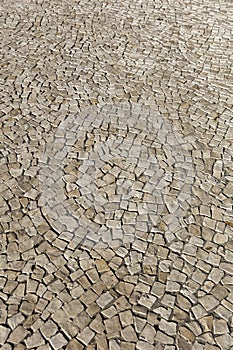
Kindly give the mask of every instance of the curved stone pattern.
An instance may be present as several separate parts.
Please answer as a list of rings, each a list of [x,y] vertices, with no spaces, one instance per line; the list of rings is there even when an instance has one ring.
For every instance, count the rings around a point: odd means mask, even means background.
[[[232,108],[232,29],[233,8],[231,0],[111,0],[107,1],[81,0],[2,0],[0,6],[1,46],[0,180],[0,349],[77,350],[229,350],[233,349],[232,311],[233,307],[233,237],[232,199],[233,195],[232,146],[233,125]]]
[[[150,108],[138,105],[124,104],[118,106],[109,104],[98,108],[92,107],[77,115],[65,119],[59,126],[53,138],[46,146],[44,156],[49,160],[45,165],[41,164],[41,196],[39,204],[45,217],[56,232],[70,231],[76,240],[80,239],[80,243],[90,247],[98,243],[103,247],[108,245],[116,247],[126,243],[132,243],[137,235],[147,234],[163,229],[168,234],[179,237],[179,233],[185,226],[190,214],[189,208],[194,180],[194,171],[191,154],[192,145],[180,134],[176,131],[172,124]]]

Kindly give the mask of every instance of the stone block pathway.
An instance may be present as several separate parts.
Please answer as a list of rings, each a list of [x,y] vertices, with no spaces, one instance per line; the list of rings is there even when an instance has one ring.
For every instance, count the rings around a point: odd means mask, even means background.
[[[40,0],[1,0],[0,8],[0,217],[0,350],[121,350],[233,350],[233,83],[233,5],[231,0]]]

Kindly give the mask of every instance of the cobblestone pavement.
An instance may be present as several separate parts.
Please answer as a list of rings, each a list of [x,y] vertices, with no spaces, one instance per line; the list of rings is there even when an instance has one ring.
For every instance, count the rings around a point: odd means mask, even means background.
[[[1,349],[76,350],[86,349],[109,350],[228,350],[233,349],[233,229],[232,198],[233,193],[232,146],[233,125],[232,121],[233,5],[231,0],[113,0],[109,1],[77,0],[1,0],[1,78],[0,218],[0,341]]]

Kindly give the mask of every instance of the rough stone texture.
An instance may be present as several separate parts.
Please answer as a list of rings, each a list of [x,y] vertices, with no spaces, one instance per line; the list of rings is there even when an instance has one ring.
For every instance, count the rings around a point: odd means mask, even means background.
[[[1,39],[0,162],[0,343],[2,350],[49,349],[150,350],[231,350],[233,346],[232,328],[233,292],[232,286],[233,236],[232,196],[233,192],[232,150],[233,121],[232,116],[233,8],[230,0],[161,1],[157,0],[66,1],[50,0],[2,0],[0,6]]]
[[[1,325],[0,328],[0,343],[1,345],[5,344],[5,342],[10,332],[10,329],[7,328]]]

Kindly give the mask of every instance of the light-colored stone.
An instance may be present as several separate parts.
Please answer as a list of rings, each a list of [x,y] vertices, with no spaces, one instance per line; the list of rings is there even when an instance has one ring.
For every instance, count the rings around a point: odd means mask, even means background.
[[[3,345],[7,339],[8,336],[10,332],[10,328],[9,330],[8,328],[1,325],[0,326],[0,344]]]
[[[233,345],[233,340],[230,334],[225,334],[220,336],[219,336],[215,338],[216,342],[220,347],[222,350],[226,350],[230,349]]]
[[[60,349],[66,345],[67,345],[68,342],[61,333],[59,333],[57,334],[52,337],[51,338],[50,342],[51,342],[52,347],[56,350]]]
[[[32,336],[28,337],[25,341],[27,348],[29,349],[41,346],[46,343],[45,342],[45,341],[39,332],[35,332],[37,333],[32,334]]]
[[[91,341],[93,338],[95,334],[89,327],[86,327],[77,337],[81,342],[87,346]]]
[[[13,344],[17,344],[24,340],[28,333],[29,332],[20,325],[16,328],[15,328],[8,338],[9,342],[12,342]]]
[[[143,329],[139,336],[139,338],[145,341],[150,344],[153,344],[154,343],[154,339],[155,339],[156,332],[153,326],[149,324],[146,324],[146,325]]]
[[[55,333],[56,335],[56,333],[58,329],[57,325],[51,320],[48,320],[45,324],[41,326],[40,330],[42,334],[45,338],[46,339],[50,339]]]
[[[168,335],[173,336],[176,334],[177,328],[177,324],[174,322],[170,322],[163,319],[162,319],[160,323],[159,324],[159,329],[164,332]]]
[[[124,340],[128,342],[135,342],[139,339],[138,338],[135,332],[135,331],[131,325],[126,327],[121,331],[121,335]]]
[[[174,343],[174,339],[172,337],[168,336],[164,333],[160,331],[159,331],[156,333],[155,340],[164,344],[172,344]]]
[[[84,310],[84,308],[82,304],[79,300],[72,300],[72,301],[64,306],[64,309],[70,317],[75,317],[79,314]]]
[[[213,331],[215,335],[222,334],[227,334],[229,333],[229,329],[227,325],[227,322],[224,320],[218,319],[214,319],[213,324]]]
[[[107,292],[103,294],[96,300],[96,302],[102,309],[108,306],[113,300],[113,299],[112,295],[108,292]]]
[[[116,291],[120,294],[123,295],[127,295],[125,296],[130,297],[131,294],[134,288],[134,285],[129,283],[121,282],[120,281],[116,287]]]
[[[133,316],[131,311],[130,310],[126,310],[128,311],[121,312],[119,315],[121,323],[123,327],[127,326],[131,324],[133,324]]]
[[[219,302],[216,298],[211,295],[208,295],[201,297],[199,300],[203,307],[208,311],[215,308],[219,303]]]
[[[230,1],[186,1],[184,7],[182,1],[104,1],[69,0],[69,7],[58,1],[19,1],[1,0],[1,15],[3,34],[1,44],[1,76],[0,155],[0,270],[0,339],[2,350],[25,350],[34,346],[40,350],[79,348],[106,350],[173,350],[180,348],[187,350],[227,350],[231,348],[233,298],[231,294],[233,269],[232,212],[233,179],[232,164],[232,86],[231,77],[232,57],[231,42],[232,26]]]
[[[104,322],[108,336],[108,337],[113,338],[119,336],[119,333],[121,329],[121,327],[118,316],[115,316],[110,319],[105,320]]]
[[[191,332],[188,328],[184,327],[180,326],[182,327],[179,327],[179,333],[181,336],[183,338],[189,342],[187,343],[192,343],[194,342],[196,338],[192,331]]]

